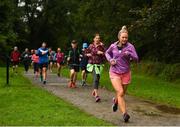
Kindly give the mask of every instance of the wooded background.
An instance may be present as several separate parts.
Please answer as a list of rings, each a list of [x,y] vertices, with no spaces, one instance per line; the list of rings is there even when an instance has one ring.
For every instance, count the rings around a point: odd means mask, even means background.
[[[112,42],[117,40],[117,34],[119,30],[123,25],[127,25],[129,32],[129,41],[134,44],[141,59],[149,60],[157,62],[168,63],[179,63],[180,57],[180,1],[178,0],[107,0],[0,0],[0,52],[6,52],[12,49],[15,44],[22,50],[27,47],[31,48],[35,48],[39,47],[42,41],[47,42],[49,46],[56,49],[58,46],[66,50],[72,39],[77,39],[81,44],[83,40],[92,41],[93,33],[99,32],[105,45],[108,47]]]

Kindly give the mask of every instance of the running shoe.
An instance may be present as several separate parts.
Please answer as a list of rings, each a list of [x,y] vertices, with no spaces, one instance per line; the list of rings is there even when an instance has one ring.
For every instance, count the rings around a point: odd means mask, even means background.
[[[86,86],[86,82],[84,81],[82,81],[81,85],[84,86]]]
[[[41,73],[40,78],[41,83],[43,81],[43,77]]]
[[[116,112],[118,108],[118,101],[114,96],[113,101],[112,109],[114,113],[115,112]]]
[[[45,79],[43,82],[44,86],[46,83]]]
[[[68,84],[68,87],[71,88],[72,88],[72,84],[71,80]]]
[[[96,102],[100,102],[100,100],[101,100],[99,96],[96,96],[95,99]]]
[[[73,81],[72,86],[72,88],[76,88],[76,85]]]
[[[57,76],[60,77],[60,73],[57,73]]]
[[[128,122],[130,118],[129,114],[125,113],[124,114],[123,116],[124,122]]]

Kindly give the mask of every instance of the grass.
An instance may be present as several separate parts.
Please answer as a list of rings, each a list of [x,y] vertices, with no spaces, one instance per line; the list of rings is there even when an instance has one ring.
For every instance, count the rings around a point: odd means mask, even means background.
[[[69,103],[61,99],[34,85],[32,85],[30,81],[25,78],[20,74],[14,76],[11,72],[10,79],[10,85],[9,87],[5,87],[5,68],[0,67],[0,126],[9,126],[14,125],[19,126],[32,125],[30,126],[41,125],[59,125],[78,126],[82,125],[86,126],[91,125],[91,126],[95,125],[99,125],[103,126],[108,125],[113,125],[107,122],[96,118],[82,111],[76,107]]]
[[[129,86],[128,89],[128,94],[131,95],[142,98],[158,103],[164,104],[166,105],[175,107],[180,108],[180,91],[179,93],[180,88],[180,84],[176,83],[171,83],[163,80],[148,76],[144,74],[139,74],[136,72],[132,72],[132,82]],[[113,90],[109,77],[108,67],[106,68],[105,68],[101,76],[100,82],[101,86],[106,88],[109,90],[113,91]],[[62,74],[64,76],[69,77],[69,70],[65,67]],[[87,82],[91,84],[92,82],[92,77],[90,73],[87,80]],[[80,72],[78,75],[78,78],[80,81],[81,77]]]

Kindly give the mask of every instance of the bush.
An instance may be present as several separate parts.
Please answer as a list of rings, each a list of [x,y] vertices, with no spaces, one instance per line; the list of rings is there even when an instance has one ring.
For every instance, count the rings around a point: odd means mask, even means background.
[[[180,77],[179,78],[180,74],[180,63],[176,64],[170,64],[166,65],[162,72],[159,76],[163,79],[165,79],[167,81],[175,81],[179,79]]]
[[[134,64],[132,66],[133,71],[136,71],[134,72],[148,75],[160,78],[163,80],[167,81],[171,81],[175,82],[175,81],[180,79],[180,63],[174,64],[166,64],[158,62],[150,62],[145,61],[141,62],[138,66]]]

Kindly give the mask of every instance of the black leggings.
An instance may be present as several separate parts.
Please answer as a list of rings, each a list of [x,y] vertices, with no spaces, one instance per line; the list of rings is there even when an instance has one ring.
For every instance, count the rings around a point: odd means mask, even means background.
[[[94,89],[98,89],[99,86],[100,74],[96,74],[95,69],[93,69],[93,85]]]
[[[24,68],[26,72],[29,70],[29,62],[24,62]]]
[[[34,73],[40,71],[37,69],[39,69],[38,65],[40,64],[37,63],[33,63],[34,69]]]

